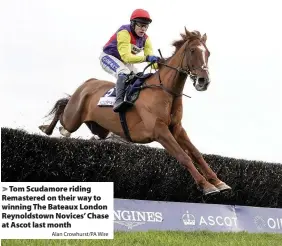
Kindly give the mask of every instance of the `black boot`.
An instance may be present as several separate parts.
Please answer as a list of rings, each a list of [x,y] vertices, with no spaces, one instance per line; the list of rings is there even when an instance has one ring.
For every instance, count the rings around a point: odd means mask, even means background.
[[[116,100],[113,107],[113,111],[116,112],[121,112],[125,111],[125,110],[133,105],[131,102],[124,100],[125,92],[125,82],[127,78],[127,76],[122,74],[118,77],[116,85]]]

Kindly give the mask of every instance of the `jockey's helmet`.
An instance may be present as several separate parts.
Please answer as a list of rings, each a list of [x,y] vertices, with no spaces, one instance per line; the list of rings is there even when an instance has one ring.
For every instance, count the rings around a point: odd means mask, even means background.
[[[145,24],[149,24],[153,21],[152,20],[149,13],[147,13],[149,12],[143,9],[137,9],[133,11],[130,18],[131,23],[134,23],[139,22]]]

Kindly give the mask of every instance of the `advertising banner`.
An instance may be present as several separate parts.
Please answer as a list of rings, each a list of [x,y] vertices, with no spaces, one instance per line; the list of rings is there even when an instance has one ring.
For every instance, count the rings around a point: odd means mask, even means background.
[[[114,199],[114,231],[143,231],[154,230],[163,231],[167,230],[174,231],[195,231],[206,230],[218,232],[242,231],[255,232],[271,232],[282,233],[282,209],[262,208],[227,205],[192,203],[168,202],[137,200]]]

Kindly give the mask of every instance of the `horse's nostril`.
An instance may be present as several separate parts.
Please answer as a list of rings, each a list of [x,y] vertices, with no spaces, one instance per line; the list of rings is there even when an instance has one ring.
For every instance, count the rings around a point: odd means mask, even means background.
[[[199,84],[204,84],[206,80],[204,79],[206,78],[199,78],[198,81]]]

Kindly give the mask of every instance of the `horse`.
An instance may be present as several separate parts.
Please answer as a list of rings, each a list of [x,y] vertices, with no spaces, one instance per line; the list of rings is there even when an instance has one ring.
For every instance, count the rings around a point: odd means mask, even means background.
[[[61,135],[68,137],[80,127],[84,122],[92,133],[101,139],[105,139],[109,133],[113,133],[134,143],[145,144],[155,141],[161,144],[167,152],[179,162],[185,169],[189,171],[197,187],[204,196],[217,194],[231,190],[231,187],[217,177],[215,173],[210,167],[201,154],[191,141],[186,131],[182,125],[183,107],[182,103],[183,89],[188,77],[197,91],[202,92],[207,90],[211,82],[209,77],[208,60],[210,56],[210,52],[206,45],[207,36],[206,32],[202,35],[198,30],[188,31],[184,26],[185,32],[180,33],[181,38],[172,43],[175,49],[172,55],[165,59],[162,56],[158,62],[158,66],[155,72],[141,76],[140,73],[135,75],[135,84],[139,83],[135,90],[132,106],[124,111],[117,113],[113,111],[111,106],[98,105],[100,100],[107,94],[111,94],[115,87],[114,83],[110,81],[91,78],[82,83],[75,91],[72,95],[58,100],[48,115],[55,115],[50,125],[42,125],[38,128],[47,135],[51,135],[58,121],[63,125],[59,128]],[[130,88],[133,89],[133,83],[129,82]],[[199,171],[194,164],[194,163],[198,163]]]

